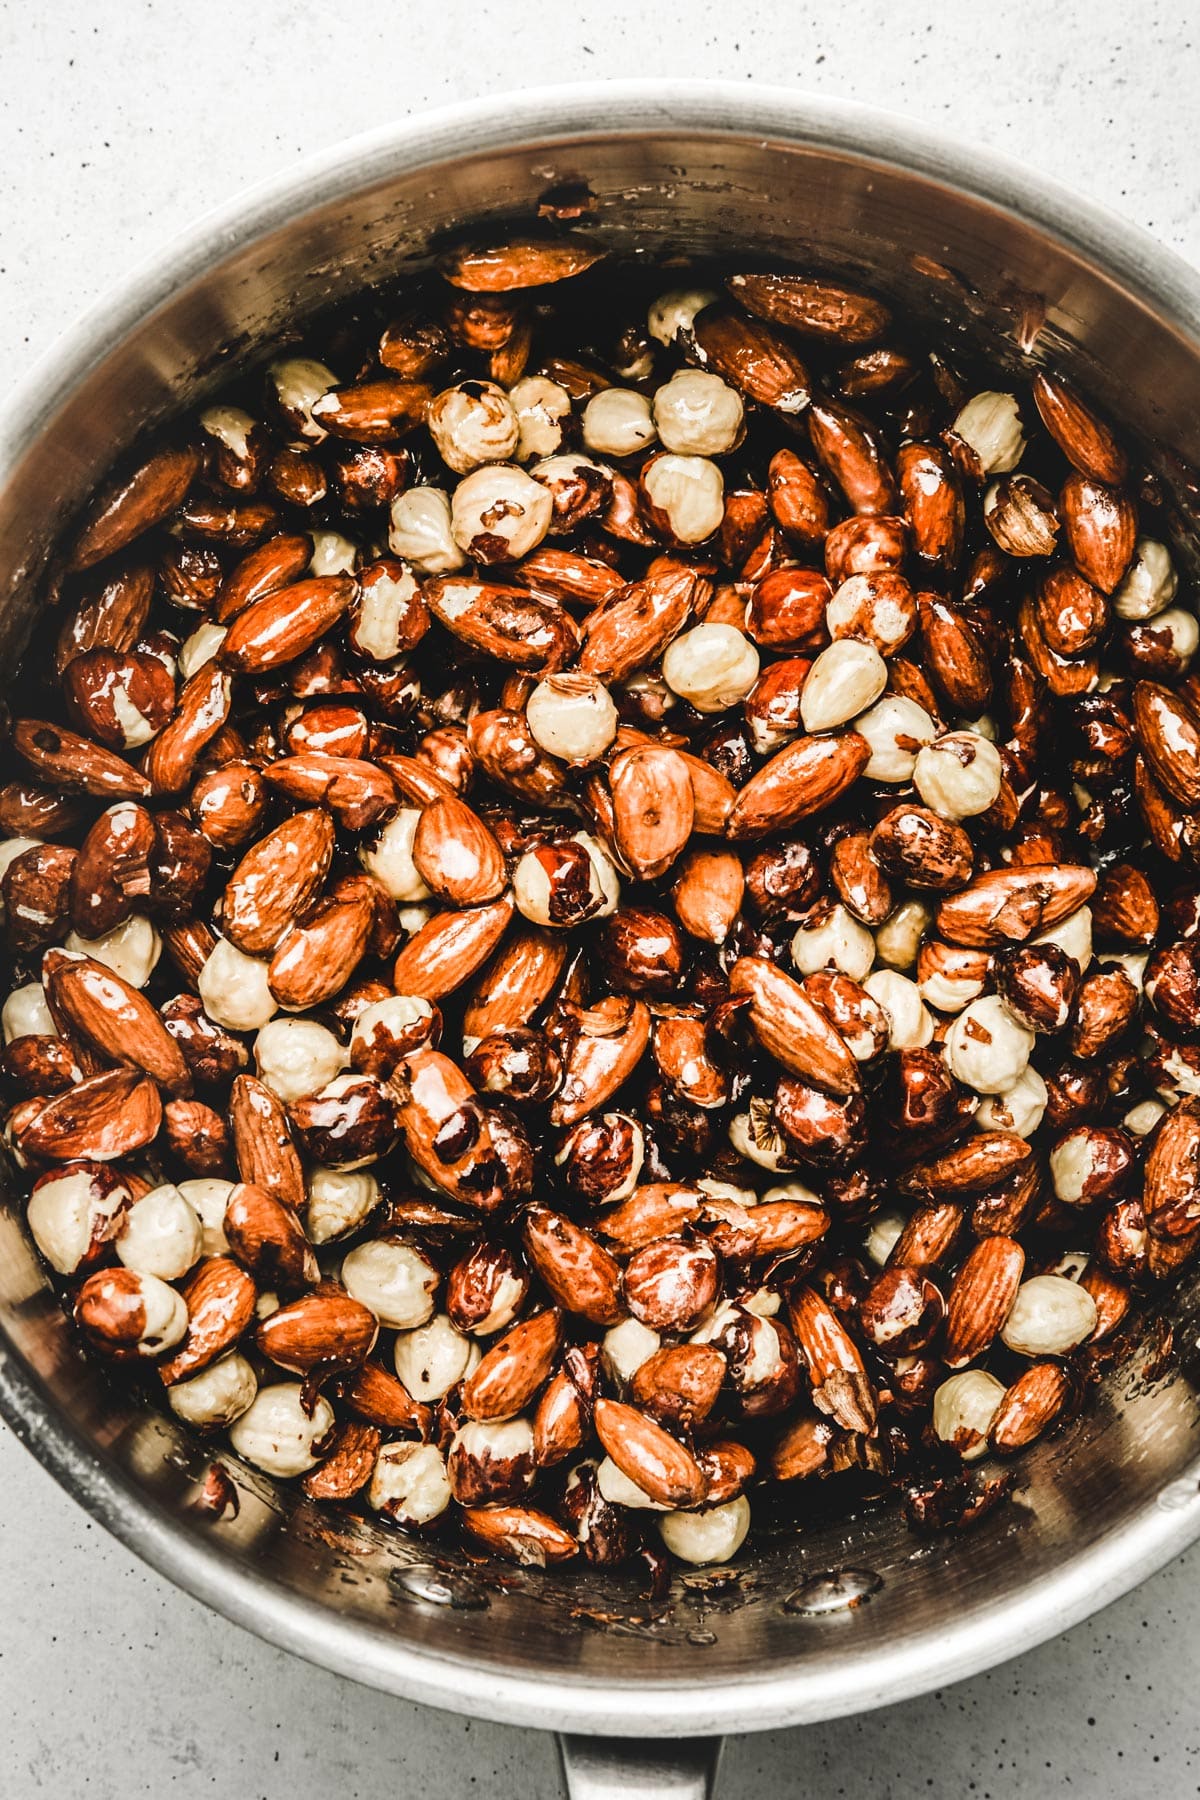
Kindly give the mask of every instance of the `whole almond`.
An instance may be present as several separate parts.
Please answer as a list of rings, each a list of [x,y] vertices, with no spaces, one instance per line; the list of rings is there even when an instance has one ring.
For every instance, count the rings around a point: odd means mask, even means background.
[[[509,934],[498,951],[471,988],[463,1020],[463,1037],[468,1047],[491,1034],[527,1023],[553,991],[566,959],[566,947],[561,934],[526,926]]]
[[[455,795],[433,801],[421,813],[412,847],[413,862],[431,890],[453,905],[463,907],[475,906],[495,899],[504,889],[507,877],[504,856],[494,836],[475,811]]]
[[[306,533],[276,535],[251,551],[236,565],[223,582],[214,611],[214,619],[221,624],[227,624],[252,604],[269,594],[297,582],[307,569],[313,553],[312,538]]]
[[[430,1408],[414,1400],[396,1376],[382,1368],[378,1363],[367,1360],[339,1381],[337,1389],[340,1398],[356,1415],[386,1430],[415,1431],[423,1440],[427,1438],[431,1422]]]
[[[422,596],[432,615],[448,632],[476,650],[522,669],[535,671],[558,667],[575,651],[577,635],[573,621],[561,607],[536,598],[526,589],[457,576],[428,579],[422,586]]]
[[[704,308],[693,320],[692,333],[698,362],[754,401],[789,416],[799,414],[809,404],[811,385],[808,367],[785,338],[766,324],[719,302]]]
[[[846,1430],[870,1432],[876,1420],[877,1400],[859,1351],[835,1312],[814,1288],[802,1285],[794,1289],[789,1299],[789,1315],[798,1350],[811,1378],[814,1405]]]
[[[300,1486],[308,1498],[320,1501],[347,1501],[363,1489],[373,1474],[381,1441],[381,1433],[375,1426],[348,1419],[335,1427],[330,1447],[318,1465],[303,1476]]]
[[[731,276],[726,284],[734,298],[754,314],[807,335],[841,345],[858,345],[872,341],[886,331],[892,315],[883,303],[863,293],[826,280],[791,274],[739,274]]]
[[[922,592],[917,597],[926,664],[937,683],[938,689],[953,710],[973,717],[986,708],[991,699],[993,682],[990,663],[983,639],[961,608],[952,606],[938,595]]]
[[[873,427],[858,414],[831,401],[814,401],[807,414],[809,435],[818,460],[845,495],[854,514],[875,516],[890,515],[896,513],[899,497],[887,459]]]
[[[574,1537],[546,1513],[536,1509],[514,1505],[492,1505],[480,1507],[463,1507],[462,1522],[467,1531],[488,1551],[520,1565],[541,1568],[563,1562],[578,1554],[579,1545]]]
[[[487,905],[433,915],[401,949],[392,971],[395,991],[437,1001],[456,990],[476,973],[494,952],[508,926],[514,911],[512,896],[506,895]]]
[[[12,746],[34,771],[53,785],[71,792],[80,792],[111,801],[127,798],[142,799],[150,793],[150,782],[127,762],[112,751],[60,726],[35,719],[22,719],[13,727]]]
[[[1152,681],[1141,681],[1135,686],[1133,700],[1135,726],[1145,757],[1158,780],[1181,805],[1190,810],[1200,808],[1200,715],[1182,694]]]
[[[183,500],[200,466],[200,452],[193,446],[166,446],[155,452],[120,483],[105,493],[94,505],[74,545],[69,566],[76,571],[86,569],[120,551],[174,510]]]
[[[650,1013],[645,1003],[624,995],[613,995],[577,1015],[578,1030],[574,1033],[565,1062],[562,1084],[551,1108],[551,1123],[560,1126],[571,1126],[603,1104],[624,1084],[639,1063],[650,1041]]]
[[[803,737],[777,752],[742,788],[726,823],[729,837],[738,842],[764,836],[787,828],[830,807],[850,789],[870,759],[871,752],[866,740],[854,731],[846,731],[837,735]]]
[[[375,1315],[334,1282],[322,1282],[318,1287],[281,1307],[260,1322],[255,1338],[258,1349],[275,1364],[304,1376],[315,1369],[352,1368],[365,1361],[375,1343],[379,1327]]]
[[[551,1374],[561,1339],[561,1321],[556,1311],[546,1309],[515,1325],[491,1346],[463,1385],[461,1403],[467,1418],[505,1420],[522,1413]]]
[[[707,595],[707,585],[695,569],[665,560],[641,580],[617,591],[589,615],[584,624],[578,666],[609,684],[622,682],[644,664],[660,655],[685,626],[689,617]]]
[[[1181,1103],[1164,1117],[1154,1135],[1145,1166],[1142,1203],[1147,1222],[1155,1234],[1177,1236],[1200,1225],[1200,1108],[1195,1101]]]
[[[306,1191],[301,1163],[292,1139],[286,1111],[276,1096],[255,1076],[240,1074],[235,1077],[230,1090],[229,1111],[236,1159],[242,1181],[267,1190],[293,1211],[298,1211],[305,1203]]]
[[[155,571],[145,562],[133,561],[113,568],[99,586],[88,592],[68,615],[59,633],[54,656],[55,673],[61,675],[75,655],[100,646],[123,652],[133,648],[146,622],[154,589]]]
[[[526,1213],[522,1237],[530,1260],[548,1290],[565,1310],[598,1324],[611,1325],[621,1319],[623,1311],[619,1297],[619,1268],[613,1258],[584,1230],[565,1217],[542,1206],[534,1206]]]
[[[630,1396],[638,1407],[669,1423],[689,1428],[705,1419],[716,1403],[727,1372],[725,1358],[713,1345],[697,1344],[663,1346],[638,1367],[630,1385]]]
[[[1109,429],[1064,380],[1042,369],[1035,377],[1032,385],[1033,397],[1043,423],[1063,453],[1081,474],[1097,482],[1116,487],[1124,481],[1127,471],[1127,459]]]
[[[998,1235],[984,1237],[969,1254],[956,1275],[949,1291],[944,1336],[944,1358],[949,1368],[961,1368],[987,1351],[1001,1330],[1016,1297],[1025,1263],[1024,1249],[1014,1238]]]
[[[1061,1363],[1045,1361],[1030,1364],[1006,1391],[992,1425],[991,1436],[993,1447],[1002,1454],[1022,1449],[1043,1434],[1061,1415],[1070,1395],[1071,1378]]]
[[[731,994],[750,996],[750,1025],[763,1048],[792,1073],[834,1095],[852,1095],[862,1090],[857,1062],[827,1017],[807,996],[798,982],[763,958],[742,957],[734,965],[729,977]]]
[[[433,393],[431,387],[419,382],[411,382],[389,375],[330,390],[315,403],[312,415],[322,428],[335,435],[366,444],[392,442],[424,422]]]
[[[1137,538],[1137,508],[1126,493],[1074,471],[1067,479],[1060,494],[1059,508],[1071,554],[1081,574],[1105,595],[1112,594],[1126,572],[1133,557]]]
[[[274,952],[268,969],[268,985],[277,1003],[289,1011],[306,1011],[334,997],[345,987],[367,951],[374,915],[371,898],[365,893],[345,899],[325,899],[285,932]]]
[[[122,1069],[95,1075],[49,1100],[16,1133],[17,1143],[23,1154],[58,1162],[88,1159],[103,1162],[118,1160],[154,1141],[163,1116],[160,1097],[155,1083],[135,1069]]]
[[[234,619],[217,653],[220,666],[240,674],[261,674],[297,660],[336,624],[355,598],[358,586],[352,575],[314,576],[271,591],[247,605]]]
[[[452,286],[475,293],[504,293],[549,285],[582,274],[604,256],[604,250],[581,237],[569,236],[561,238],[514,237],[484,248],[465,248],[446,253],[439,261],[440,272]]]
[[[690,840],[694,822],[694,799],[690,774],[682,758],[667,746],[643,745],[620,751],[609,767],[609,785],[612,798],[614,837],[621,857],[637,879],[655,880],[666,872]]]
[[[675,1183],[662,1182],[640,1185],[630,1198],[602,1214],[595,1222],[595,1229],[624,1255],[629,1255],[659,1238],[677,1232],[700,1215],[706,1200],[704,1190]]]
[[[930,1161],[914,1164],[903,1176],[899,1185],[904,1192],[930,1198],[953,1198],[982,1192],[1016,1173],[1033,1155],[1028,1142],[1011,1131],[982,1131]]]
[[[309,751],[281,758],[266,766],[262,772],[266,782],[300,805],[325,807],[342,827],[350,831],[363,831],[386,820],[400,804],[395,782],[384,769],[364,760]]]
[[[690,935],[716,945],[724,943],[741,909],[745,885],[743,865],[733,850],[714,850],[698,846],[687,852],[680,863],[673,892],[675,910],[681,924]]]
[[[895,463],[904,517],[908,521],[916,554],[932,567],[949,570],[956,568],[961,558],[965,525],[966,511],[960,478],[949,454],[937,445],[913,442],[900,447]]]
[[[975,948],[995,948],[1007,942],[1022,943],[1038,933],[1047,931],[1088,901],[1096,885],[1095,872],[1083,865],[1035,864],[1015,868],[991,870],[974,878],[966,888],[940,902],[936,919],[937,930],[952,943]]]
[[[180,1289],[188,1310],[188,1331],[181,1344],[157,1367],[161,1380],[169,1386],[203,1370],[237,1343],[253,1319],[257,1292],[253,1278],[227,1256],[207,1258],[186,1278]]]
[[[243,1181],[232,1188],[226,1204],[223,1227],[232,1252],[263,1287],[292,1291],[314,1284],[319,1277],[318,1265],[295,1212],[265,1189]]]
[[[289,926],[320,892],[333,854],[335,830],[327,812],[315,809],[290,816],[266,835],[243,857],[224,891],[223,928],[225,935],[246,954],[261,954],[274,948]]]
[[[145,767],[152,789],[159,794],[179,794],[188,786],[199,758],[225,724],[231,704],[232,686],[229,676],[213,661],[203,665],[186,683],[180,695],[175,716],[153,741],[146,756]]]
[[[598,1399],[595,1410],[596,1431],[605,1450],[624,1475],[660,1504],[675,1507],[696,1506],[706,1497],[707,1481],[696,1460],[675,1437],[636,1408],[610,1399]]]
[[[52,1010],[110,1061],[129,1064],[147,1074],[170,1094],[185,1095],[191,1091],[191,1076],[181,1050],[163,1024],[159,1012],[145,996],[108,967],[85,956],[52,950],[43,959],[43,981]]]

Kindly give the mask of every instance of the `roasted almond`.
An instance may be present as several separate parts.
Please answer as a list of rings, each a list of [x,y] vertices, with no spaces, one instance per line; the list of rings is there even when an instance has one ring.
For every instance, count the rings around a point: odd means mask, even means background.
[[[297,1210],[304,1205],[306,1193],[302,1168],[291,1134],[285,1109],[276,1096],[254,1076],[239,1074],[234,1078],[230,1092],[229,1111],[236,1159],[242,1181],[267,1190],[291,1210]]]
[[[596,1431],[607,1454],[627,1478],[659,1504],[674,1507],[696,1506],[706,1497],[707,1481],[695,1459],[677,1439],[635,1407],[609,1399],[598,1399],[595,1410]]]
[[[187,1278],[180,1289],[188,1311],[187,1334],[172,1355],[158,1365],[159,1378],[168,1386],[198,1373],[235,1345],[253,1320],[257,1291],[252,1277],[227,1256],[207,1258]]]
[[[84,570],[117,553],[167,516],[183,501],[200,466],[200,452],[193,446],[165,446],[156,451],[123,480],[96,500],[73,547],[70,566],[76,570]]]
[[[511,896],[507,894],[489,904],[433,915],[402,948],[393,967],[393,982],[396,992],[436,1001],[457,990],[488,961],[504,936],[515,910]]]
[[[95,1075],[47,1101],[16,1132],[16,1141],[23,1154],[56,1162],[84,1159],[105,1162],[121,1159],[153,1141],[161,1124],[162,1106],[156,1085],[136,1069],[122,1069]]]
[[[264,594],[237,613],[216,655],[221,666],[240,674],[260,674],[295,661],[313,646],[347,611],[357,593],[357,582],[349,575],[314,576]]]
[[[552,1309],[535,1314],[509,1329],[487,1352],[463,1385],[461,1405],[467,1417],[478,1420],[514,1418],[525,1409],[551,1374],[562,1334],[559,1315]]]
[[[515,237],[486,248],[471,247],[446,253],[439,261],[440,272],[453,286],[475,293],[503,293],[549,285],[582,274],[604,256],[604,250],[581,237],[569,236],[560,238]]]
[[[694,824],[694,795],[687,763],[673,750],[664,746],[641,745],[620,751],[609,767],[609,786],[612,798],[614,840],[623,860],[637,878],[650,881],[664,875],[689,841]]]
[[[767,960],[743,956],[734,965],[729,977],[731,993],[750,997],[750,1024],[763,1048],[790,1071],[835,1096],[859,1093],[862,1084],[855,1059],[826,1015],[810,1001],[800,984]]]
[[[234,1185],[226,1203],[223,1228],[234,1256],[246,1266],[262,1287],[290,1292],[315,1284],[320,1277],[316,1259],[294,1211],[266,1189],[244,1182]]]
[[[599,1324],[612,1325],[620,1319],[623,1311],[619,1296],[619,1268],[613,1258],[588,1233],[568,1219],[542,1206],[534,1206],[526,1213],[522,1238],[531,1263],[549,1291],[564,1309]]]
[[[693,320],[692,333],[697,361],[757,403],[790,416],[801,412],[809,405],[811,386],[808,368],[787,340],[764,323],[721,303],[705,307]]]
[[[314,809],[291,816],[264,836],[240,861],[224,892],[223,933],[246,954],[260,954],[274,949],[287,929],[319,893],[328,870],[334,848],[334,829],[327,812]]]
[[[334,1368],[353,1368],[365,1361],[377,1339],[379,1326],[375,1315],[336,1283],[324,1282],[310,1292],[278,1308],[260,1323],[255,1338],[258,1349],[276,1364],[303,1376],[319,1368],[323,1373]]]
[[[836,735],[803,737],[779,751],[742,787],[727,821],[728,836],[737,842],[779,832],[831,806],[850,789],[870,760],[871,750],[865,739],[851,730]]]
[[[944,1358],[949,1368],[961,1368],[985,1352],[997,1337],[1014,1303],[1024,1267],[1025,1253],[1019,1242],[1008,1236],[994,1235],[983,1238],[972,1250],[957,1273],[949,1290],[944,1337]]]
[[[43,960],[43,980],[52,1010],[109,1061],[129,1064],[147,1074],[170,1094],[183,1095],[191,1091],[191,1076],[181,1050],[166,1029],[155,1006],[112,969],[86,956],[52,949]]]
[[[940,902],[936,918],[937,930],[952,943],[977,948],[995,948],[1007,942],[1022,943],[1040,932],[1048,931],[1089,900],[1097,880],[1093,870],[1081,865],[1035,864],[1011,869],[996,869],[975,877],[966,888]]]
[[[497,840],[476,812],[455,795],[437,799],[422,810],[412,846],[413,861],[430,890],[457,907],[471,907],[495,900],[505,887],[507,876],[504,857]]]
[[[1065,381],[1042,369],[1035,377],[1032,386],[1033,397],[1044,425],[1062,452],[1083,476],[1112,487],[1119,487],[1127,474],[1127,459],[1107,426]]]
[[[887,329],[891,316],[888,308],[881,302],[865,294],[830,281],[792,274],[739,274],[730,277],[726,284],[736,300],[756,315],[810,336],[842,345],[858,345],[872,341]]]
[[[71,792],[80,792],[112,801],[126,798],[141,799],[150,793],[150,784],[145,777],[115,753],[75,733],[45,721],[22,719],[14,727],[12,740],[14,748],[36,773],[55,786]]]
[[[569,615],[560,606],[535,598],[527,589],[450,575],[425,581],[421,594],[432,615],[448,632],[476,650],[523,669],[538,670],[559,667],[576,649],[576,629]]]

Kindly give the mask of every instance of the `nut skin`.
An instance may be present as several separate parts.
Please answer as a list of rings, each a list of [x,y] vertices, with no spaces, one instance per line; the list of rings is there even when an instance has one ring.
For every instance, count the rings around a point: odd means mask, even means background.
[[[1014,1016],[1033,1031],[1055,1033],[1065,1030],[1071,1022],[1081,987],[1079,965],[1058,946],[1051,944],[1017,946],[998,954],[993,963],[993,977],[997,990]]]

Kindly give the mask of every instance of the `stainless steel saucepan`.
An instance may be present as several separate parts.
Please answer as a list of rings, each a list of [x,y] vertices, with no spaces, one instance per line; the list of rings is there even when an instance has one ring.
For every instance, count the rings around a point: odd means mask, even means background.
[[[735,1585],[683,1577],[665,1619],[650,1623],[633,1585],[587,1570],[488,1574],[433,1567],[428,1546],[363,1522],[336,1519],[229,1460],[241,1494],[238,1516],[213,1525],[190,1511],[209,1454],[172,1422],[125,1403],[77,1352],[20,1223],[21,1206],[12,1190],[0,1195],[0,1409],[18,1435],[89,1512],[170,1579],[272,1642],[369,1684],[439,1707],[563,1732],[572,1794],[711,1793],[711,1747],[661,1742],[827,1718],[897,1700],[969,1674],[1040,1642],[1124,1592],[1200,1534],[1200,1438],[1188,1368],[1157,1381],[1135,1361],[1107,1384],[1094,1410],[1022,1462],[1018,1500],[961,1538],[921,1543],[893,1513],[818,1527],[743,1552]],[[860,107],[735,85],[635,83],[525,93],[388,127],[306,165],[206,221],[131,278],[75,329],[0,413],[0,655],[10,667],[27,631],[38,569],[61,522],[135,434],[196,399],[316,307],[418,263],[443,229],[528,214],[546,189],[585,180],[596,204],[594,229],[617,249],[750,255],[804,262],[867,279],[917,313],[977,339],[1005,364],[1051,360],[1155,446],[1187,538],[1200,456],[1200,276],[1148,238],[1027,171]],[[1193,1346],[1192,1295],[1176,1338]]]

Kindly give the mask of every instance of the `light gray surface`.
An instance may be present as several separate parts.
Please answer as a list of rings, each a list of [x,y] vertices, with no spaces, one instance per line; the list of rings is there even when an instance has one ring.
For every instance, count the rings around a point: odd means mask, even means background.
[[[539,79],[663,72],[788,80],[902,109],[1021,154],[1127,213],[1195,257],[1200,239],[1188,162],[1197,120],[1195,66],[1185,26],[1142,7],[1134,36],[1116,5],[1091,5],[1089,32],[1032,4],[1011,4],[989,20],[968,8],[905,8],[861,4],[837,20],[792,4],[542,10],[461,5],[392,9],[311,4],[158,8],[114,1],[78,10],[77,24],[10,6],[0,20],[0,378],[10,379],[107,280],[202,208],[304,151],[406,110]],[[94,1795],[217,1791],[240,1795],[465,1795],[474,1787],[539,1800],[558,1791],[549,1741],[408,1708],[304,1668],[201,1612],[100,1537],[10,1440],[0,1440],[0,1792]],[[1138,1787],[1144,1795],[1180,1795],[1198,1789],[1186,1601],[1175,1618],[1171,1597],[1189,1590],[1187,1558],[1099,1620],[1009,1668],[920,1703],[820,1729],[741,1741],[730,1748],[721,1792],[729,1800],[770,1788],[860,1795],[1056,1793]]]

